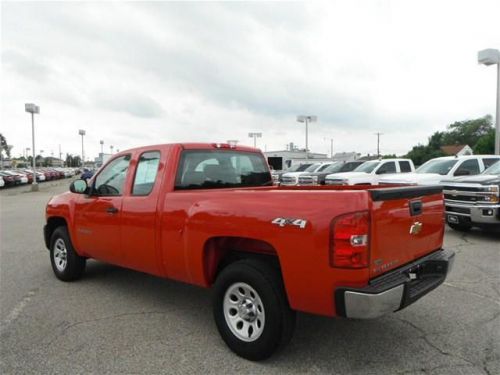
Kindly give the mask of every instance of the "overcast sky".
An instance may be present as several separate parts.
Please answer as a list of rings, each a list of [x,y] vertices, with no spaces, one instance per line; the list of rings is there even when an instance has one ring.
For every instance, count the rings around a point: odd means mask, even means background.
[[[334,139],[334,151],[376,152],[376,132],[382,132],[381,152],[402,154],[437,130],[444,130],[450,122],[494,114],[496,68],[477,65],[477,51],[486,48],[500,48],[499,1],[349,1],[322,2],[190,3],[146,2],[76,3],[29,3],[1,2],[1,131],[13,147],[14,157],[22,154],[24,148],[31,147],[30,116],[24,112],[24,103],[33,102],[41,106],[41,114],[36,117],[36,149],[57,156],[59,151],[80,154],[81,146],[78,129],[86,129],[85,146],[87,156],[95,157],[100,149],[99,140],[104,140],[106,153],[111,145],[121,150],[147,144],[189,141],[215,142],[236,139],[245,144],[253,144],[247,132],[263,132],[257,146],[271,150],[284,149],[288,141],[305,146],[305,126],[296,122],[296,114],[318,115],[318,122],[310,126],[309,145],[313,152],[330,153],[330,138]]]

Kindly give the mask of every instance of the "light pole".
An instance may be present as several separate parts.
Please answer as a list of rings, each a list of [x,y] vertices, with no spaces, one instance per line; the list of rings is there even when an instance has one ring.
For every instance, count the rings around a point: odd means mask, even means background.
[[[249,132],[251,133],[248,133],[248,135],[251,139],[252,137],[254,141],[254,148],[256,148],[256,142],[257,138],[261,138],[262,137],[262,133],[258,132],[257,133],[253,132]]]
[[[333,159],[333,138],[328,139],[330,140],[330,147],[331,159]],[[326,138],[324,138],[324,140],[329,140]]]
[[[384,134],[382,133],[378,132],[374,134],[377,135],[377,158],[380,158],[380,136]]]
[[[40,112],[40,107],[32,103],[26,103],[25,106],[25,111],[29,113],[31,113],[32,127],[32,139],[33,161],[32,159],[33,167],[33,178],[31,188],[32,191],[38,191],[39,187],[36,180],[36,172],[35,149],[35,142],[34,119],[34,114],[39,114]]]
[[[101,154],[103,154],[103,149],[104,141],[102,140],[100,140],[101,150]]]
[[[84,162],[85,158],[84,151],[84,137],[86,133],[86,131],[82,129],[79,130],[79,135],[81,135],[82,139],[82,169],[84,166]]]
[[[306,130],[305,139],[305,147],[306,159],[308,159],[308,124],[311,122],[316,122],[317,120],[317,116],[307,115],[301,115],[297,116],[297,121],[301,123],[305,123]]]
[[[487,66],[497,64],[497,87],[496,113],[495,148],[495,154],[500,155],[500,51],[495,49],[486,49],[478,52],[478,62]]]
[[[110,145],[110,153],[113,154],[113,145]]]

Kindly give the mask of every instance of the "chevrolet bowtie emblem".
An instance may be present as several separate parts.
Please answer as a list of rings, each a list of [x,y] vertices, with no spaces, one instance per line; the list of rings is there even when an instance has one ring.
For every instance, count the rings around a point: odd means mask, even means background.
[[[423,225],[423,224],[419,222],[416,222],[411,225],[409,233],[413,235],[416,235],[421,232]]]

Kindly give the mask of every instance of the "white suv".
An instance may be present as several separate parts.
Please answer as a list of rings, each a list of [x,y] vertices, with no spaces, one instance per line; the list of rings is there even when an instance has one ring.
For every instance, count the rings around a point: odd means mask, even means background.
[[[425,185],[440,185],[442,181],[454,177],[460,176],[475,175],[480,173],[496,162],[500,160],[500,155],[469,155],[465,156],[452,156],[435,158],[428,161],[421,166],[413,173],[394,175],[385,175],[378,181],[382,184],[402,184]]]
[[[326,176],[325,183],[328,185],[378,185],[379,180],[381,175],[397,173],[413,172],[415,169],[412,160],[408,159],[401,159],[387,159],[367,161],[359,166],[351,172],[338,173],[329,175]]]

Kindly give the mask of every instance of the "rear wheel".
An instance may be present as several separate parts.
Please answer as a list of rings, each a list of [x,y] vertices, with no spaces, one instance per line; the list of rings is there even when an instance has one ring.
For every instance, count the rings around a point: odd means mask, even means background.
[[[51,237],[50,248],[50,258],[53,271],[56,277],[63,281],[72,281],[81,278],[85,269],[86,259],[78,255],[75,251],[71,242],[66,226],[61,226],[55,229]]]
[[[268,358],[278,349],[288,343],[292,336],[295,324],[295,312],[290,310],[279,271],[265,262],[252,259],[245,259],[233,263],[224,268],[216,280],[213,306],[215,322],[221,336],[230,349],[240,356],[250,360],[262,360]]]
[[[449,227],[453,229],[458,231],[465,232],[470,231],[472,227],[472,225],[468,224],[461,224],[451,223],[447,223]]]

